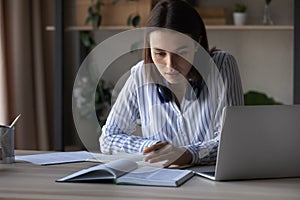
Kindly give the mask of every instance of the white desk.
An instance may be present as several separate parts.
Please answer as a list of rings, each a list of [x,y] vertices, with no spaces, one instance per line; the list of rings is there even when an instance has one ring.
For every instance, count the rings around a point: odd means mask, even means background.
[[[56,183],[55,180],[68,174],[90,166],[95,165],[95,163],[86,163],[78,163],[44,166],[38,166],[27,163],[0,164],[0,199],[64,199],[77,200],[102,199],[107,200],[118,199],[126,199],[130,200],[135,199],[166,199],[170,200],[195,199],[220,199],[241,200],[245,199],[254,200],[280,200],[291,199],[300,200],[300,178],[286,179],[251,180],[247,181],[215,182],[196,176],[178,188],[131,186],[97,183]],[[17,154],[21,154],[21,151],[17,151]]]

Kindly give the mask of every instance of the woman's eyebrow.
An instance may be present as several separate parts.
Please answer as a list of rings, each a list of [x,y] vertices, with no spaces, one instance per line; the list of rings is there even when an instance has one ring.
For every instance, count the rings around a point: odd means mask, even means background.
[[[177,51],[183,50],[188,48],[189,47],[185,45],[183,46],[182,46],[174,50],[174,52],[179,52]],[[168,50],[157,48],[153,48],[154,50],[159,51],[168,51]]]
[[[159,51],[166,51],[166,50],[158,48],[153,48],[154,50]]]

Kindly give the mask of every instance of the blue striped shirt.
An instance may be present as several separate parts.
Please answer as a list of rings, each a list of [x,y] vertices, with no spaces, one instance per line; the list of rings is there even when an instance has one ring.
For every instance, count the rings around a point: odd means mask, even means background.
[[[221,80],[223,87],[221,92],[218,84],[211,84],[218,93],[214,97],[209,84],[205,84],[201,91],[199,98],[195,100],[190,100],[183,98],[179,109],[175,101],[161,102],[158,95],[156,84],[147,82],[145,76],[144,61],[140,62],[132,68],[130,76],[121,91],[109,115],[105,125],[102,128],[102,133],[100,137],[100,142],[101,152],[109,154],[120,152],[135,153],[143,151],[144,147],[149,146],[161,141],[166,141],[178,147],[185,147],[192,155],[192,164],[213,164],[216,160],[217,151],[222,122],[222,111],[225,106],[243,105],[243,92],[237,64],[233,56],[226,52],[222,51],[217,51],[212,54],[212,58],[221,76],[215,75],[206,80],[214,82],[216,78]],[[142,130],[142,136],[137,136],[133,134],[135,132],[137,121],[140,121]],[[213,99],[216,99],[215,103],[213,103]]]

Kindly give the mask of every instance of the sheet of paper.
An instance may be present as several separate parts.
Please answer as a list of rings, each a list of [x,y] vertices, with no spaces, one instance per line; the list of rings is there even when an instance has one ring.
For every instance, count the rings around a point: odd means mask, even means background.
[[[153,163],[145,162],[144,159],[145,156],[141,153],[135,153],[131,154],[123,152],[121,152],[114,154],[110,155],[95,153],[93,153],[93,157],[87,159],[87,161],[94,162],[106,163],[117,160],[124,159],[128,159],[133,161],[137,163],[139,167],[148,166],[156,167],[159,168],[163,168],[163,164],[168,161],[164,161]]]
[[[140,153],[131,154],[123,152],[118,153],[110,155],[97,153],[92,153],[92,157],[87,159],[86,161],[95,162],[107,163],[115,160],[124,159],[129,159],[136,162],[141,161],[144,159],[144,156]]]
[[[109,155],[97,153],[93,153],[85,151],[76,151],[74,152],[58,152],[38,154],[31,155],[17,156],[15,158],[16,161],[23,161],[32,163],[38,165],[49,165],[66,163],[79,162],[85,162],[83,161],[93,162],[106,163],[117,160],[124,159],[129,159],[135,162],[139,165],[139,167],[145,166],[149,166],[161,168],[163,167],[163,164],[167,161],[163,161],[154,163],[149,163],[144,161],[144,155],[141,153],[130,154],[128,153],[122,152],[115,154]]]
[[[86,151],[77,151],[75,152],[58,152],[39,154],[32,155],[16,156],[15,159],[17,161],[23,161],[32,163],[38,165],[45,165],[58,164],[76,162],[80,162],[87,161],[88,159],[93,157],[93,154]]]

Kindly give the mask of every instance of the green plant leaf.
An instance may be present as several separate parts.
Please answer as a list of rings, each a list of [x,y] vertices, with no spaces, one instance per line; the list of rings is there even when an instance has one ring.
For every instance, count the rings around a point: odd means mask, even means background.
[[[80,35],[80,39],[83,44],[85,47],[89,47],[91,45],[89,37],[90,37],[89,34],[85,33],[81,33]]]
[[[261,92],[254,91],[250,91],[244,94],[244,104],[247,105],[279,105],[283,103],[281,103],[276,101],[271,97],[269,97],[265,94]]]
[[[91,1],[91,5],[88,9],[88,15],[86,19],[86,24],[87,24],[91,23],[94,29],[95,28],[96,28],[100,26],[101,22],[101,16],[100,9],[102,4],[103,6],[103,4],[102,0],[97,0],[95,4],[93,0]]]
[[[83,32],[81,33],[80,34],[80,40],[85,47],[91,47],[96,44],[95,43],[95,42],[93,38],[91,37],[89,32]]]
[[[101,16],[96,14],[95,13],[92,17],[92,19],[93,27],[96,28],[100,25],[101,21]]]
[[[85,24],[89,24],[90,23],[92,19],[91,16],[88,16],[86,19]]]
[[[114,5],[118,3],[120,1],[118,0],[112,0],[112,4]]]
[[[132,14],[128,16],[127,21],[127,25],[131,26],[136,27],[139,25],[140,21],[141,18],[139,14],[135,14],[135,15]]]
[[[94,39],[92,39],[94,38],[90,36],[89,38],[90,44],[89,48],[90,47],[96,46],[95,45],[96,43]]]
[[[247,8],[247,6],[243,4],[237,3],[235,5],[235,10],[233,11],[242,13],[246,12]]]
[[[139,25],[141,17],[139,16],[141,15],[136,15],[132,20],[132,24],[135,28],[136,27]]]
[[[88,14],[89,16],[93,15],[93,7],[92,6],[88,8]]]
[[[96,11],[99,12],[102,4],[102,2],[98,1],[97,2],[94,6]]]
[[[98,24],[97,22],[97,26],[98,28],[101,24],[102,20],[102,16],[100,15],[99,14]]]

